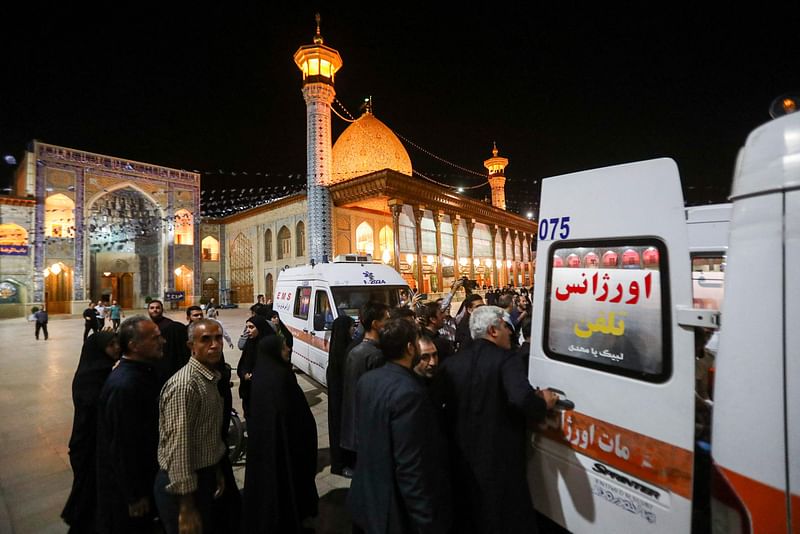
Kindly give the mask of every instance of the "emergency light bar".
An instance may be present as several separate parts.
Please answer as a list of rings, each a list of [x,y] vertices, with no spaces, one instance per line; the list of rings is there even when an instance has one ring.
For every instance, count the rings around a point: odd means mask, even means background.
[[[334,263],[372,263],[373,259],[371,254],[362,255],[350,254],[342,254],[344,255],[339,255],[334,258]]]

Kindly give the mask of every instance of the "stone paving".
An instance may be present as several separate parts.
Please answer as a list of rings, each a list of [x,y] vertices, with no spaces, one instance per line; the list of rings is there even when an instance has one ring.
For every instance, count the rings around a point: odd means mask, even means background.
[[[37,341],[34,337],[34,324],[20,318],[0,320],[0,409],[3,423],[0,429],[0,533],[62,533],[68,531],[60,516],[71,488],[72,477],[67,448],[72,425],[73,409],[71,397],[71,383],[78,361],[82,344],[83,318],[77,317],[55,316],[49,322],[50,339]],[[327,396],[325,389],[302,374],[298,374],[298,380],[306,395],[317,423],[320,459],[316,481],[321,500],[316,526],[317,533],[350,532],[350,523],[344,506],[349,480],[330,473],[328,461]],[[246,309],[221,310],[220,319],[236,343],[248,313]],[[226,360],[234,366],[238,361],[240,350],[226,350]],[[244,479],[244,467],[235,467],[240,489]],[[175,320],[185,320],[183,312],[166,313]],[[234,406],[242,412],[234,385]]]

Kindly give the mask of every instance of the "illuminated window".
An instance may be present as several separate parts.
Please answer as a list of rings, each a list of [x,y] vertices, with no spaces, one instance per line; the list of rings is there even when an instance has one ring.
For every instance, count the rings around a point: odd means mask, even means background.
[[[305,256],[305,228],[304,223],[301,221],[296,224],[296,256],[299,257]]]
[[[191,213],[184,209],[180,209],[175,212],[174,219],[174,244],[179,245],[193,245],[193,217]]]
[[[289,258],[291,254],[291,232],[285,225],[279,230],[277,239],[278,241],[278,250],[277,259]]]
[[[387,250],[391,257],[393,254],[393,232],[390,226],[386,225],[381,228],[379,232],[379,244],[381,255]]]
[[[356,229],[356,251],[361,254],[372,254],[374,251],[374,236],[372,227],[365,221],[360,224]]]
[[[63,194],[55,194],[46,198],[45,203],[45,237],[70,238],[74,238],[75,222],[74,214],[75,205],[73,200]]]
[[[22,227],[16,224],[8,223],[6,224],[0,224],[0,245],[13,246],[28,246],[28,232]]]
[[[316,76],[320,74],[320,72],[319,59],[315,58],[314,58],[308,60],[309,68],[309,75],[312,76]]]
[[[202,259],[205,261],[219,261],[219,241],[212,236],[207,236],[201,241],[202,255]]]
[[[271,229],[267,229],[265,233],[264,241],[265,251],[265,261],[272,261],[272,252],[273,244],[272,233]]]
[[[331,63],[325,59],[321,60],[321,74],[326,77],[328,77],[332,76],[331,67]]]

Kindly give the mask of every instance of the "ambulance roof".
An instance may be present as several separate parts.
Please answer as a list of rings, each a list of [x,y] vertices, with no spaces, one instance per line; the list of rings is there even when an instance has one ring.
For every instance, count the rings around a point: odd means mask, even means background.
[[[734,176],[731,199],[757,194],[800,187],[800,112],[783,116],[763,125],[751,132],[744,146],[740,151]]]
[[[394,268],[380,263],[342,262],[344,263],[324,263],[288,268],[279,273],[278,280],[279,284],[284,281],[325,281],[332,286],[362,286],[367,285],[378,286],[382,285],[393,286],[407,286],[406,282]]]

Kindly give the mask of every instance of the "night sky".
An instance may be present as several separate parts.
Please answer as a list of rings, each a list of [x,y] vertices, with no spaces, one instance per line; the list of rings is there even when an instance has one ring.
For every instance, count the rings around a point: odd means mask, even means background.
[[[315,11],[321,11],[324,42],[339,51],[345,63],[336,78],[337,99],[357,117],[364,97],[373,96],[375,115],[396,132],[438,157],[482,174],[494,140],[510,163],[507,169],[509,208],[524,213],[535,206],[542,177],[666,155],[678,161],[688,204],[723,201],[729,191],[735,158],[749,131],[770,119],[767,108],[776,96],[800,90],[797,6],[736,12],[729,3],[707,11],[648,3],[641,9],[589,11],[575,3],[545,8],[502,8],[491,2],[479,8],[436,8],[429,4],[364,4],[357,8],[299,2],[256,7],[233,6],[201,12],[138,8],[138,12],[85,12],[65,8],[31,9],[6,17],[3,34],[4,76],[0,89],[0,152],[20,159],[27,143],[34,140],[177,168],[203,171],[203,190],[299,183],[288,176],[305,173],[305,107],[301,93],[301,76],[291,57],[300,45],[312,42]],[[415,170],[455,186],[478,184],[483,180],[406,145]],[[334,116],[334,139],[348,125]],[[4,164],[0,177],[7,186],[12,168]],[[490,194],[488,186],[474,193],[479,199]]]

